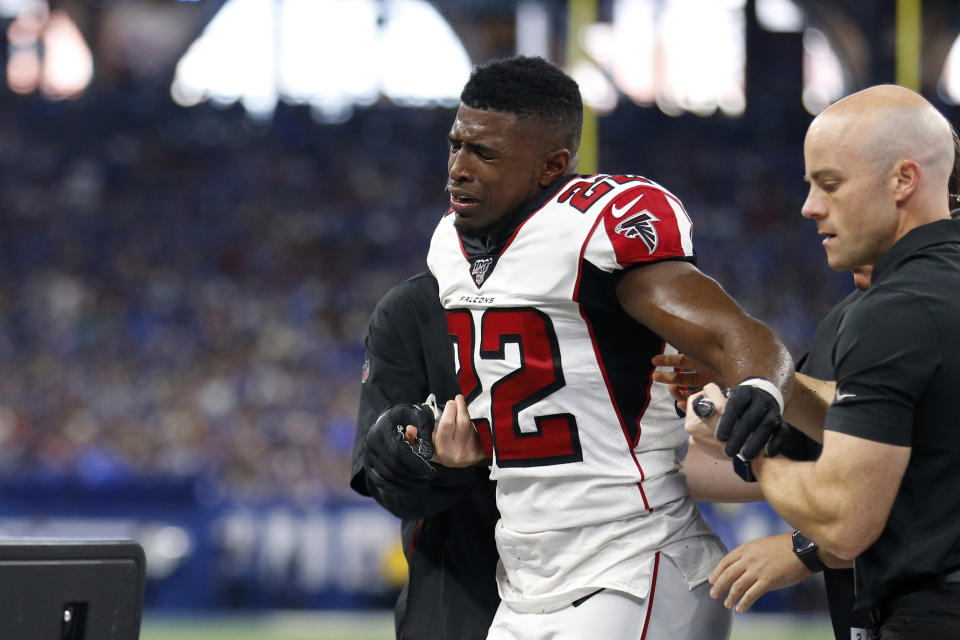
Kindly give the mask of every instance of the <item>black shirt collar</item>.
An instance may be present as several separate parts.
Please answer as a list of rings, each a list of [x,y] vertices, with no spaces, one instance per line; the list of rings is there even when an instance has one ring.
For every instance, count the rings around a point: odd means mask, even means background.
[[[911,230],[893,245],[888,251],[876,264],[873,271],[871,280],[875,284],[896,265],[911,255],[928,247],[947,242],[960,242],[960,220],[945,219],[925,224]]]
[[[482,237],[477,237],[459,234],[463,245],[469,255],[485,254],[489,255],[499,253],[518,227],[556,195],[556,193],[572,179],[580,176],[571,174],[559,178],[530,200],[520,206],[512,213],[507,216],[511,221],[509,225],[494,231],[490,236]]]

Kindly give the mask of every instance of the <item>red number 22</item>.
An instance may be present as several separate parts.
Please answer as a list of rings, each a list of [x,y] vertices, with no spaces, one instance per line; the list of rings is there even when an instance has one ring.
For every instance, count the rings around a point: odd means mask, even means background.
[[[571,413],[558,413],[532,416],[536,430],[520,431],[519,413],[564,387],[558,340],[550,318],[536,308],[514,308],[490,309],[483,313],[480,323],[480,343],[479,356],[481,360],[505,360],[507,343],[517,343],[521,366],[491,384],[491,421],[481,418],[473,420],[489,455],[492,448],[496,453],[497,465],[501,467],[539,466],[582,461],[582,454],[576,420]],[[484,390],[474,360],[475,335],[473,317],[467,309],[447,311],[448,326],[458,359],[458,381],[468,403]]]

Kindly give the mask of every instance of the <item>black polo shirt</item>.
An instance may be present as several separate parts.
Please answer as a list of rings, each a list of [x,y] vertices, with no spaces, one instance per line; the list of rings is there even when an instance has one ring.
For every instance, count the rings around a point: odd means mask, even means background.
[[[836,376],[833,367],[833,353],[839,327],[849,308],[864,294],[860,290],[854,290],[828,312],[818,325],[809,351],[797,364],[797,368],[800,372],[822,380],[834,380]],[[854,604],[854,578],[852,569],[832,569],[828,567],[823,570],[823,576],[834,634],[837,640],[849,640],[851,636],[851,628],[868,628],[868,621],[866,616],[853,610]],[[821,450],[820,444],[798,432],[793,432],[794,438],[797,442],[793,445],[793,459],[814,460],[818,458]]]
[[[876,606],[895,593],[960,566],[960,414],[956,398],[960,390],[960,242],[960,222],[945,219],[910,230],[874,267],[871,287],[843,317],[833,356],[838,382],[836,399],[828,411],[824,428],[879,442],[912,447],[910,459],[885,527],[876,542],[856,559],[857,609]]]

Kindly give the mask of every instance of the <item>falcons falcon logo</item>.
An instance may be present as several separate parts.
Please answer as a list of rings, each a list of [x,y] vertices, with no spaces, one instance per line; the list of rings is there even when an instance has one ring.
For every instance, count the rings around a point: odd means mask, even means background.
[[[636,238],[642,239],[651,254],[655,251],[658,245],[658,235],[654,223],[661,221],[648,210],[644,210],[620,222],[614,229],[616,233],[631,239]]]

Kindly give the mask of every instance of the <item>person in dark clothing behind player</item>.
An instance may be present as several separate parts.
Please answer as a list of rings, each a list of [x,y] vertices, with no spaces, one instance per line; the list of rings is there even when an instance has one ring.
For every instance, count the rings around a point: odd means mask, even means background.
[[[486,468],[450,469],[426,465],[397,435],[389,415],[377,420],[383,412],[402,403],[422,403],[432,392],[441,404],[460,393],[454,368],[454,354],[434,277],[423,272],[395,286],[379,302],[370,318],[362,378],[357,434],[354,448],[351,487],[362,495],[370,496],[402,520],[402,543],[409,567],[409,579],[395,607],[396,638],[406,640],[471,640],[484,638],[499,603],[495,579],[497,558],[493,530],[499,516],[495,503],[495,487]]]
[[[874,264],[871,288],[845,313],[832,354],[837,383],[798,379],[800,406],[784,416],[825,444],[817,462],[794,462],[781,456],[757,457],[744,465],[755,474],[768,500],[784,517],[836,556],[855,559],[855,606],[871,618],[870,637],[891,640],[960,637],[960,522],[955,518],[960,505],[955,489],[960,453],[954,397],[960,378],[960,351],[951,336],[960,319],[960,305],[951,293],[960,275],[960,225],[948,217],[939,193],[949,182],[951,155],[944,136],[950,125],[924,98],[902,87],[882,86],[864,90],[831,106],[812,122],[804,147],[810,192],[801,213],[816,222],[832,269]],[[717,453],[740,453],[753,425],[737,425],[738,408],[728,403],[717,424],[688,415],[687,429],[699,445]],[[709,384],[704,390],[719,407],[725,398]]]

